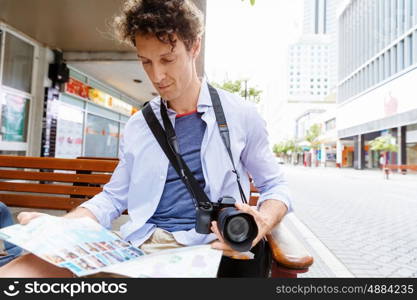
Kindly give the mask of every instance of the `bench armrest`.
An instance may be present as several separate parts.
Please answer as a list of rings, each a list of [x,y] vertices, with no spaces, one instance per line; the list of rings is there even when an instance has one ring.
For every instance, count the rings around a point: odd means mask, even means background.
[[[287,268],[292,269],[305,269],[309,267],[313,264],[314,259],[313,258],[301,243],[291,232],[285,224],[281,222],[267,235],[267,239],[269,243],[270,247],[272,251],[272,258],[280,265]]]

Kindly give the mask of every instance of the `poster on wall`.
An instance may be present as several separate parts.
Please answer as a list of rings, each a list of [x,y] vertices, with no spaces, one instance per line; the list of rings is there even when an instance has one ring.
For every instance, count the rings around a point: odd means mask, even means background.
[[[29,99],[24,97],[10,94],[5,94],[1,109],[1,128],[0,132],[2,141],[11,142],[26,142],[27,124],[29,105]]]
[[[82,155],[83,133],[83,125],[84,113],[80,110],[64,103],[60,103],[58,113],[57,132],[56,136],[55,157],[60,158],[75,158]]]
[[[57,124],[57,119],[59,104],[59,90],[55,88],[46,88],[45,91],[44,107],[44,111],[42,125],[42,137],[41,156],[46,157],[54,157],[55,155],[56,128]]]

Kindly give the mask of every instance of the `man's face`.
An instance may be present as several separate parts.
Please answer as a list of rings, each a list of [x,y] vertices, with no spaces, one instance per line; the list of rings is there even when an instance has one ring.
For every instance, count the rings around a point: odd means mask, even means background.
[[[136,35],[136,46],[139,58],[147,75],[162,98],[167,101],[174,100],[182,96],[189,86],[192,80],[194,70],[196,51],[196,47],[188,51],[182,41],[178,39],[174,48],[169,44],[166,44],[158,40],[155,36],[149,35]]]

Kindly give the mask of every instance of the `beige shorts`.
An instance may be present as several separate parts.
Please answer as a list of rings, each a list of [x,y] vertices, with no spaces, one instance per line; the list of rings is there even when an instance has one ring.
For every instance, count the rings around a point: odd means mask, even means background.
[[[181,244],[176,241],[172,233],[160,228],[156,228],[156,229],[153,233],[139,248],[140,249],[146,253],[144,254],[149,254],[163,250],[183,247],[185,246]]]

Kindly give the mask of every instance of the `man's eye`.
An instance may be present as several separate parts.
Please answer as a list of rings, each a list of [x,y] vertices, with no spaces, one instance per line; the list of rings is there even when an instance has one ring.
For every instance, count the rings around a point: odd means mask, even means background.
[[[174,59],[163,59],[162,62],[165,63],[171,63],[175,61]]]

